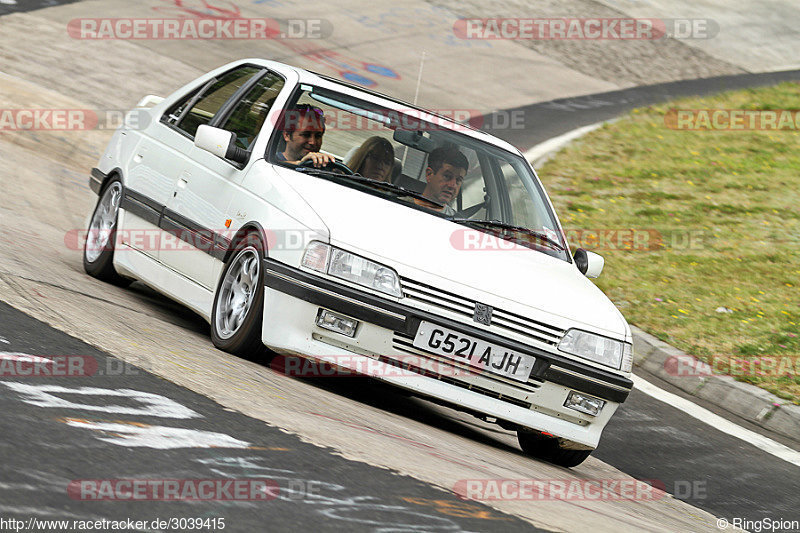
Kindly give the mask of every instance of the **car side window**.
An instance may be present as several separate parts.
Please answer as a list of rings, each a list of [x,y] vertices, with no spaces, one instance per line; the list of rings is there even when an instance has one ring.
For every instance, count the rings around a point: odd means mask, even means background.
[[[162,116],[161,121],[168,124],[172,125],[176,124],[189,105],[203,88],[204,86],[191,92],[176,104]]]
[[[200,125],[209,124],[219,110],[251,77],[262,70],[258,67],[250,66],[245,66],[226,73],[209,85],[205,85],[202,95],[197,99],[198,92],[194,91],[167,113],[168,121],[193,138]]]
[[[485,219],[487,211],[486,196],[486,186],[482,167],[477,153],[472,149],[465,147],[458,147],[461,152],[467,157],[469,164],[469,168],[462,185],[457,202],[457,211],[468,210],[466,214],[468,218]]]
[[[235,134],[235,142],[238,147],[245,149],[249,149],[261,129],[268,113],[285,83],[283,78],[268,71],[236,105],[230,115],[220,127]]]

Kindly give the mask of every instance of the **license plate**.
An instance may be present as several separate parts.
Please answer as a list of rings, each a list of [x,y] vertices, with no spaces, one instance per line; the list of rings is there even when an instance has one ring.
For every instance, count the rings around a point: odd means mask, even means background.
[[[524,354],[519,354],[509,349],[427,322],[422,321],[413,342],[413,346],[478,368],[516,380],[524,382],[528,380],[535,361],[534,357]]]

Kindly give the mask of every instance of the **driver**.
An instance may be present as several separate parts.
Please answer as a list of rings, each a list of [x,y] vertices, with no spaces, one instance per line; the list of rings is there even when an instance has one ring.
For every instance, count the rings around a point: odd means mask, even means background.
[[[432,208],[450,217],[457,212],[449,204],[458,196],[469,165],[466,156],[454,147],[440,147],[431,151],[428,158],[428,166],[426,170],[426,186],[422,194],[426,197],[443,204],[444,208]]]
[[[300,104],[286,112],[284,128],[282,134],[286,145],[284,151],[276,154],[276,160],[298,165],[312,160],[315,167],[323,167],[336,160],[333,156],[319,152],[321,148],[325,127],[325,119],[322,109],[306,104]]]

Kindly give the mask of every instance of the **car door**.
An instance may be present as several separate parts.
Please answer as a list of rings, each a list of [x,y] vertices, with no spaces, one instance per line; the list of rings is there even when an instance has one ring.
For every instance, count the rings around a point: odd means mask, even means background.
[[[183,165],[182,161],[184,148],[181,144],[182,139],[174,137],[175,133],[159,124],[145,135],[141,135],[128,164],[126,186],[121,206],[126,212],[119,227],[124,230],[120,234],[123,243],[155,259],[159,258],[160,244],[160,222],[163,209],[173,192],[176,179]]]
[[[221,158],[192,145],[188,150],[184,166],[180,171],[172,197],[168,200],[161,222],[163,228],[179,238],[162,247],[160,260],[167,266],[212,291],[222,266],[221,259],[229,247],[230,227],[233,219],[243,219],[248,215],[230,207],[237,187],[241,186],[242,176],[247,164],[241,164]],[[234,132],[236,145],[246,150],[251,148],[270,108],[285,84],[285,80],[279,75],[266,69],[260,70],[239,88],[218,110],[207,124]]]
[[[192,90],[166,111],[160,121],[149,128],[141,136],[128,165],[125,195],[121,206],[126,211],[122,226],[125,230],[122,234],[123,242],[152,257],[159,260],[164,247],[170,247],[174,240],[171,235],[165,236],[162,225],[164,208],[173,196],[180,181],[180,176],[187,166],[187,158],[193,146],[194,133],[199,125],[209,123],[219,108],[248,80],[260,71],[259,67],[243,66],[206,81],[203,85]]]

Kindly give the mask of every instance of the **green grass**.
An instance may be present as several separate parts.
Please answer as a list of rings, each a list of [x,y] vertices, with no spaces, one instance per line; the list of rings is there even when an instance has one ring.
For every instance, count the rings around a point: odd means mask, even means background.
[[[772,357],[781,371],[736,375],[800,405],[800,131],[698,131],[669,129],[664,121],[668,109],[800,109],[800,84],[786,83],[774,87],[728,92],[711,97],[687,99],[635,110],[615,123],[607,124],[566,148],[541,168],[539,172],[569,235],[571,230],[611,230],[632,229],[648,238],[648,245],[609,246],[601,240],[570,242],[601,253],[607,259],[604,273],[596,282],[615,302],[631,323],[702,359]],[[715,312],[720,307],[731,309],[732,313]]]

